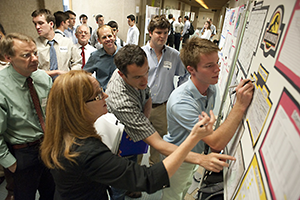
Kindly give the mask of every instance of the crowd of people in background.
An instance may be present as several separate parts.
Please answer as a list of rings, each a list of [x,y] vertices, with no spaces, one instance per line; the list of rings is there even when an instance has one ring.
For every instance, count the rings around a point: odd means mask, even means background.
[[[134,198],[141,197],[141,190],[150,193],[163,189],[162,199],[183,199],[197,166],[201,166],[210,171],[219,172],[228,165],[225,160],[235,160],[230,156],[219,153],[233,136],[243,115],[251,101],[253,93],[253,85],[244,79],[237,88],[237,100],[228,118],[217,130],[213,131],[216,90],[219,75],[218,54],[219,48],[211,41],[216,33],[216,28],[210,20],[206,21],[202,30],[191,36],[194,31],[188,16],[174,18],[172,14],[155,16],[150,20],[148,28],[150,39],[145,45],[139,46],[140,32],[136,25],[136,17],[131,14],[126,17],[129,27],[126,42],[117,36],[120,28],[115,20],[105,23],[103,15],[99,14],[94,17],[99,28],[93,30],[88,24],[88,16],[84,14],[79,15],[80,25],[76,26],[76,14],[72,11],[57,11],[53,13],[47,9],[39,9],[32,12],[31,18],[38,35],[35,39],[20,33],[6,33],[0,23],[0,166],[0,181],[6,180],[8,193],[5,200],[35,200],[37,190],[41,199],[105,199],[124,200],[125,195]],[[109,148],[102,142],[93,125],[96,120],[108,112],[113,113],[124,126],[124,133],[134,142],[144,141],[150,148],[149,168],[140,166],[141,156],[133,155],[123,158],[110,152]],[[212,148],[213,152],[207,155],[202,155],[204,142]],[[175,76],[179,77],[177,83],[173,84]]]

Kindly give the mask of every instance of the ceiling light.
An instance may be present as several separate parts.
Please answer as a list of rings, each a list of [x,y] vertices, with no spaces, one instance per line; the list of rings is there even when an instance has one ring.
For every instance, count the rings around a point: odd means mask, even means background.
[[[206,9],[210,9],[208,7],[203,0],[196,0],[196,2],[200,4],[200,5]]]

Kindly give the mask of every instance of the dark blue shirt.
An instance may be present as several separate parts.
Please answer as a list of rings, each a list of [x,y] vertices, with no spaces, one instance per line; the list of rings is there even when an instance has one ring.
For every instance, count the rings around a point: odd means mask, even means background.
[[[117,46],[117,48],[116,52],[112,55],[107,54],[103,47],[92,53],[88,60],[83,69],[91,73],[96,72],[96,78],[100,84],[103,89],[106,90],[107,84],[116,68],[115,64],[114,63],[114,57],[118,51],[121,47]]]

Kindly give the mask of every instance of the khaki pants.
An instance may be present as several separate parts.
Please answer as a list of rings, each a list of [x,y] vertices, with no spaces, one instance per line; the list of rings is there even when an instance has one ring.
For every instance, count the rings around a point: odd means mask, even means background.
[[[161,200],[184,200],[185,197],[188,190],[192,183],[194,173],[196,172],[199,166],[194,164],[186,163],[184,162],[170,179],[170,187],[162,190],[162,196]]]
[[[149,119],[152,124],[161,137],[162,137],[167,134],[167,124],[166,107],[166,103],[163,103],[163,104],[154,108],[152,108]],[[150,145],[150,153],[149,162],[150,166],[161,161],[160,157],[160,153],[152,147]]]

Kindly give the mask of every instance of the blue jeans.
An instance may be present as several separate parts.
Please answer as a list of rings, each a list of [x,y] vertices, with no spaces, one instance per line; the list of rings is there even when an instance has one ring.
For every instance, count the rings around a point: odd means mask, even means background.
[[[111,187],[112,193],[113,193],[112,198],[114,200],[123,200],[125,199],[125,195],[127,191],[127,190],[117,188]],[[137,162],[137,155],[132,155],[134,156],[124,157],[127,158],[129,160],[136,162]]]

